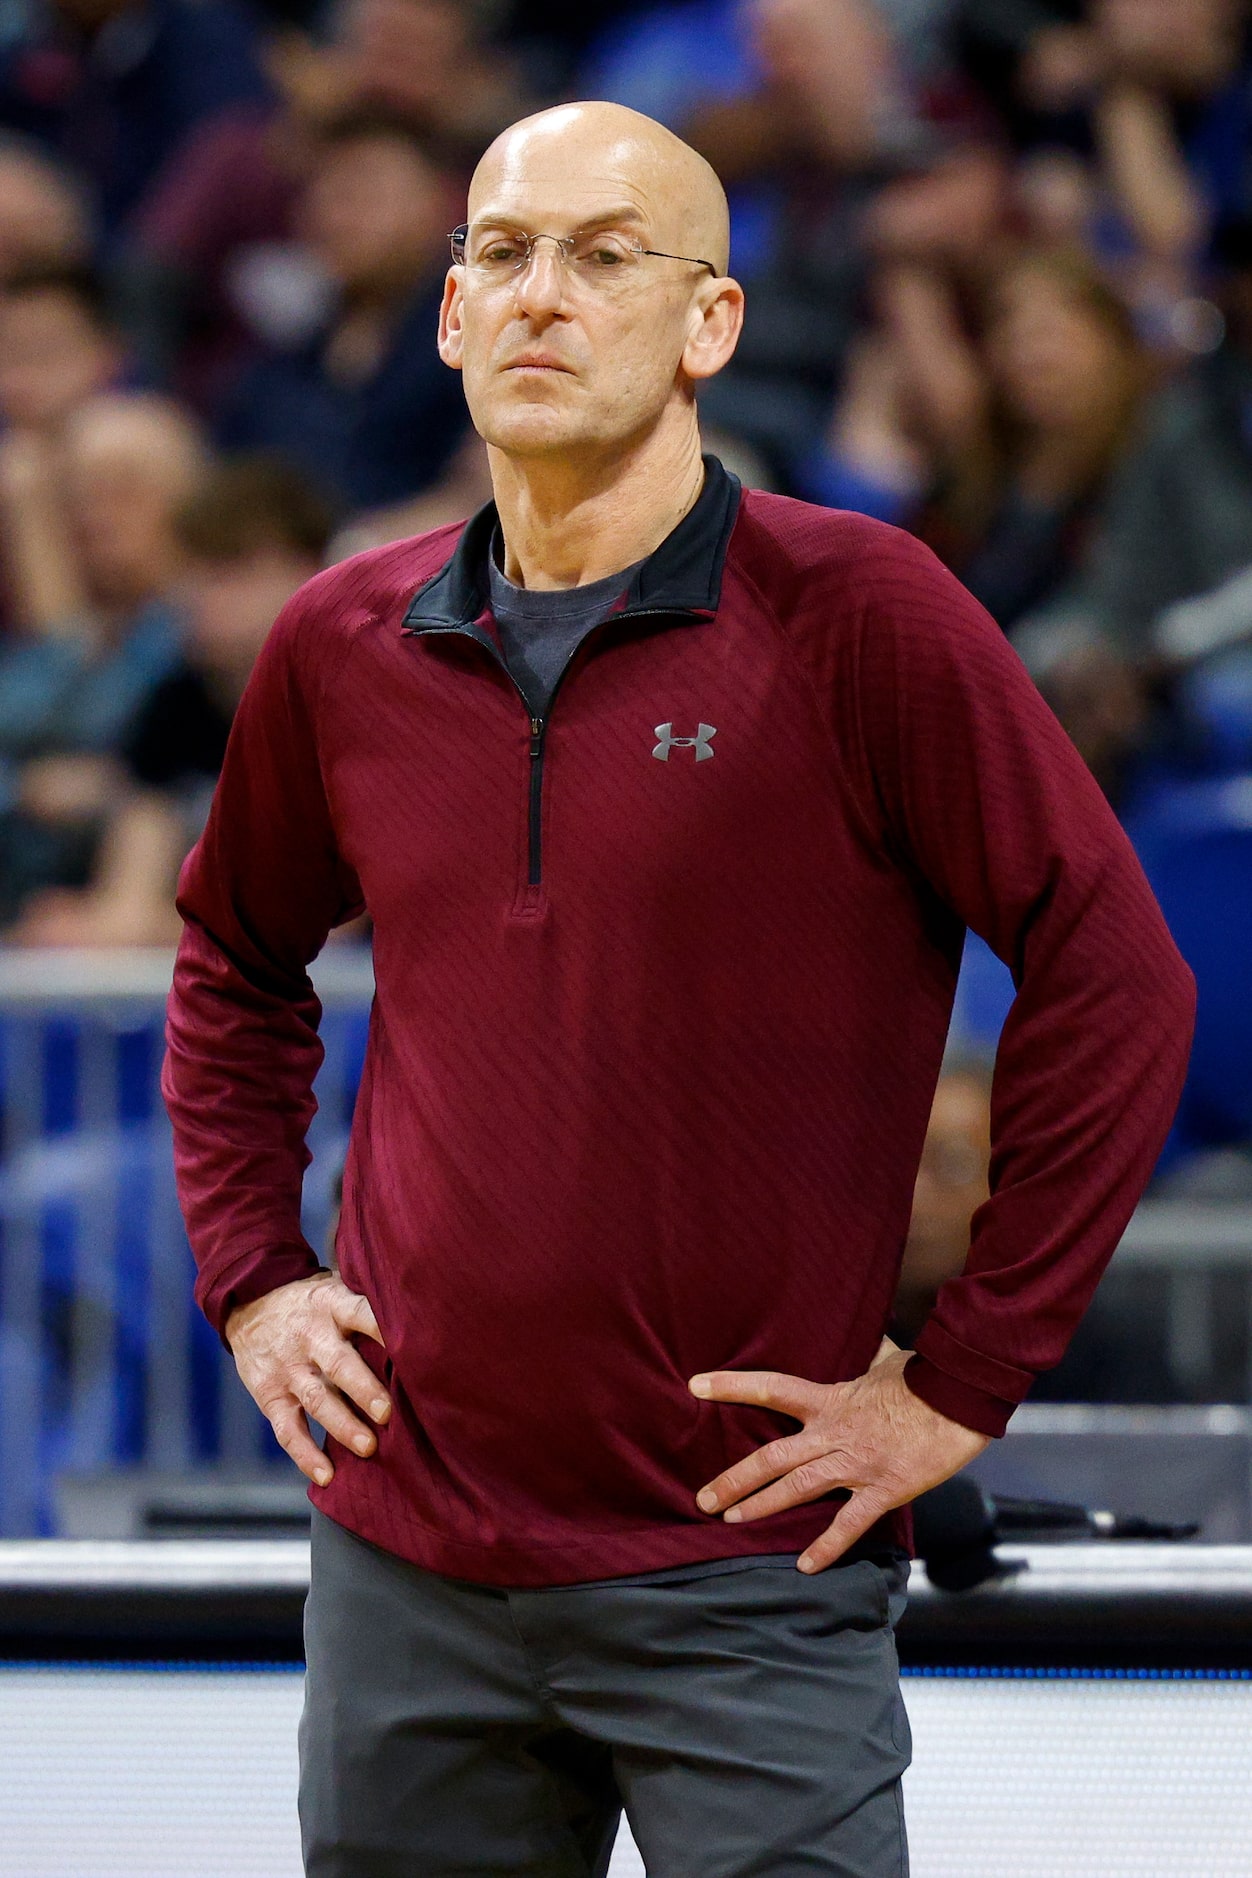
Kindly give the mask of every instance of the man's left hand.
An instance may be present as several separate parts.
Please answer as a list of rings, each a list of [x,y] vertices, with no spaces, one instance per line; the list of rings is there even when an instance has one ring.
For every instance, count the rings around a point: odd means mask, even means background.
[[[852,1381],[826,1385],[775,1372],[721,1371],[692,1376],[688,1387],[701,1398],[767,1407],[802,1422],[801,1431],[768,1443],[715,1478],[695,1496],[704,1512],[721,1512],[730,1523],[761,1518],[843,1488],[851,1493],[830,1525],[796,1562],[801,1570],[814,1573],[828,1566],[885,1514],[955,1474],[986,1447],[989,1439],[940,1414],[914,1394],[902,1376],[910,1354],[885,1337],[868,1372]]]

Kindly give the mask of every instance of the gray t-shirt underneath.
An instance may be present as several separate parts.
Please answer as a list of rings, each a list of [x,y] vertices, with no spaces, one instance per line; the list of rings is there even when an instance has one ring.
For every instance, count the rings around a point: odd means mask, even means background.
[[[507,667],[521,689],[533,717],[544,717],[563,667],[587,632],[609,617],[642,561],[599,580],[567,589],[533,590],[516,586],[506,578],[499,565],[500,538],[497,531],[489,558],[489,597]]]

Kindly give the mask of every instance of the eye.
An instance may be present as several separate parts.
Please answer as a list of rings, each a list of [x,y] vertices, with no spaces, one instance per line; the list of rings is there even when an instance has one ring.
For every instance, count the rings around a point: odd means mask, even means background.
[[[613,236],[591,235],[578,243],[575,250],[575,259],[578,265],[592,272],[604,272],[619,268],[633,258],[623,243]]]
[[[523,253],[522,245],[518,241],[506,238],[498,238],[484,244],[474,258],[479,265],[494,266],[512,265],[519,261]]]

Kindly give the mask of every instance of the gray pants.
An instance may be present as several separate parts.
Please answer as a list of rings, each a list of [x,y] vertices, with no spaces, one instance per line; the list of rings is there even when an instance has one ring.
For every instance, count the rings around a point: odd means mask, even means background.
[[[795,1571],[793,1556],[709,1575],[667,1574],[666,1580],[504,1590],[428,1573],[382,1551],[313,1512],[311,1588],[305,1618],[307,1681],[300,1737],[300,1811],[307,1878],[604,1878],[623,1804],[650,1878],[908,1878],[900,1778],[910,1758],[910,1736],[900,1691],[892,1625],[903,1609],[907,1562],[888,1556],[839,1564],[811,1577]]]

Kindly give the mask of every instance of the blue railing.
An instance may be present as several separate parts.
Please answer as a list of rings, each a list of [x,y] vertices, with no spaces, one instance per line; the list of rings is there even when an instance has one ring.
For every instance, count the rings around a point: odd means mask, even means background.
[[[173,1186],[169,1125],[159,1096],[163,1017],[172,961],[167,953],[32,953],[0,952],[0,1094],[4,1146],[0,1160],[0,1535],[18,1537],[56,1531],[56,1480],[137,1467],[168,1475],[207,1465],[245,1469],[283,1460],[266,1426],[239,1383],[229,1357],[191,1303],[192,1265]],[[305,1187],[305,1228],[315,1246],[326,1244],[335,1175],[341,1162],[364,1045],[372,981],[368,955],[357,948],[330,949],[313,971],[324,1009],[325,1060],[318,1084],[319,1111],[309,1137],[314,1156]]]

